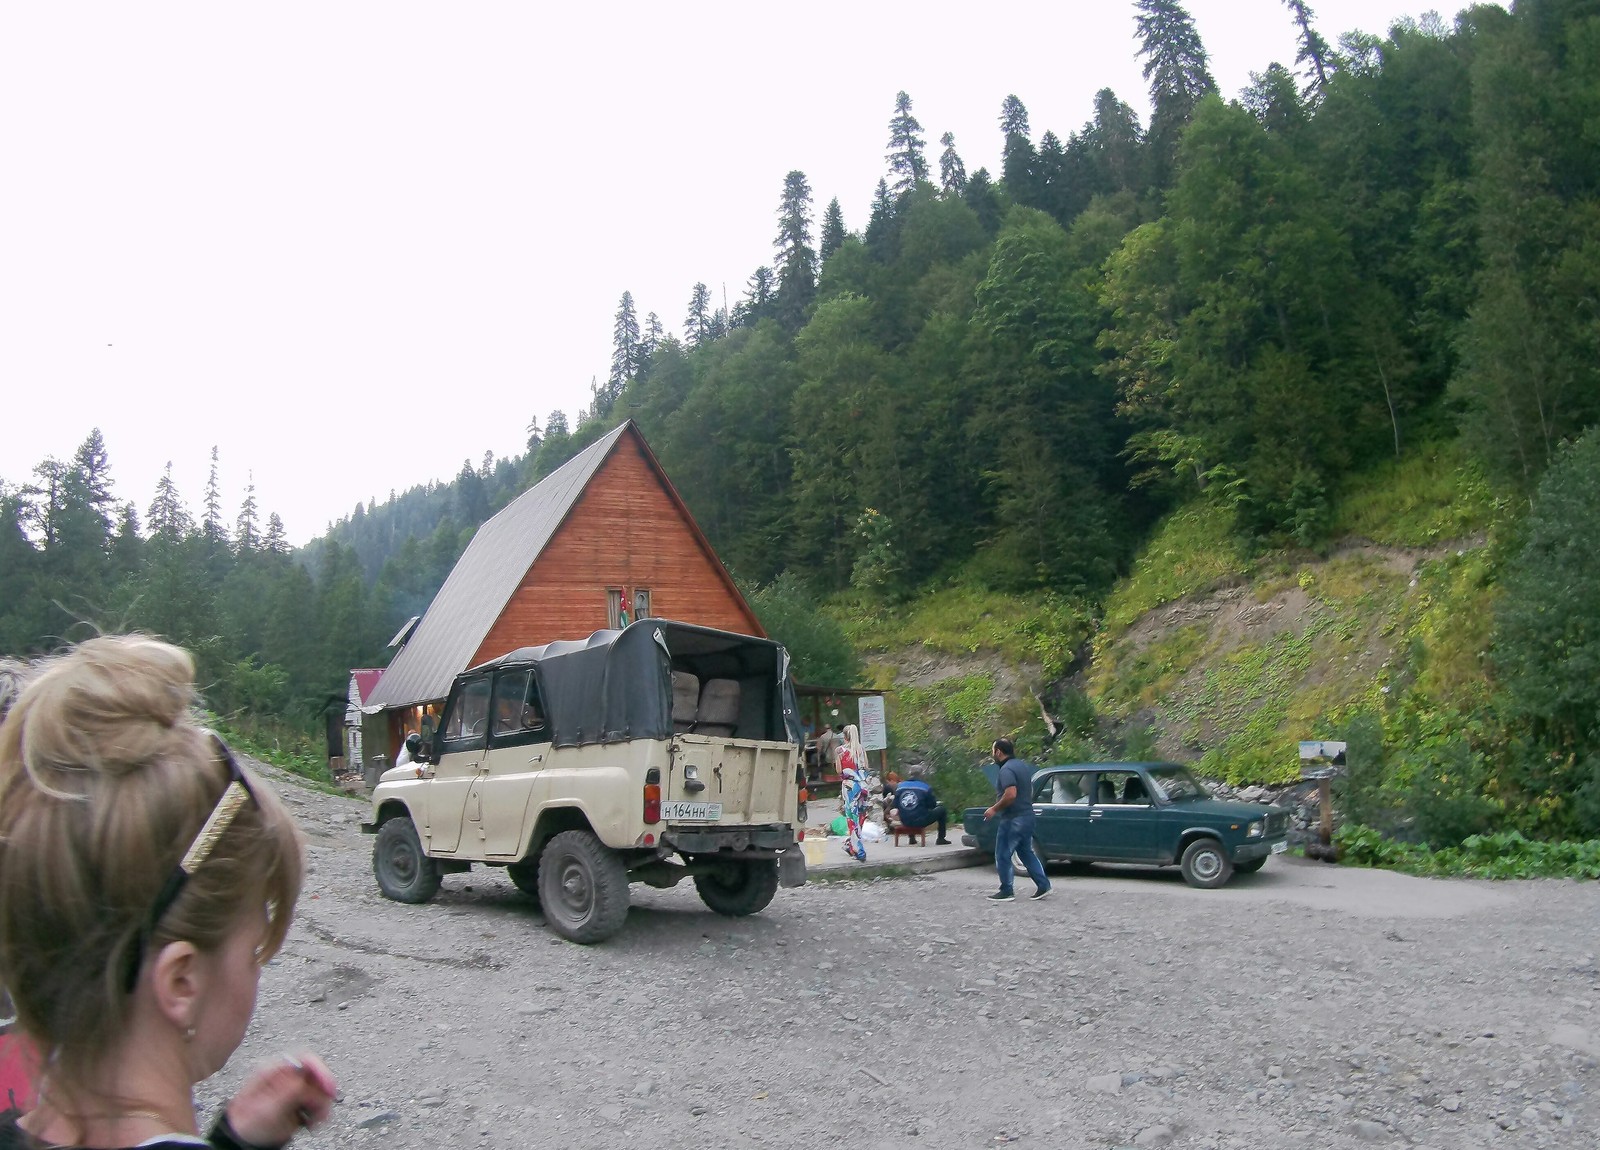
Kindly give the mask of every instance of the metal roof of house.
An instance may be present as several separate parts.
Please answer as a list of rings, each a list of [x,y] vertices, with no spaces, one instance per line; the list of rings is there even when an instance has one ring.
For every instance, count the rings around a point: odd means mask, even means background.
[[[392,709],[445,698],[455,677],[468,664],[523,579],[630,424],[625,422],[571,459],[482,524],[406,643],[393,658],[368,703]]]
[[[351,670],[351,676],[355,691],[355,697],[349,701],[358,706],[364,706],[369,703],[372,693],[384,673],[384,668],[359,668]]]

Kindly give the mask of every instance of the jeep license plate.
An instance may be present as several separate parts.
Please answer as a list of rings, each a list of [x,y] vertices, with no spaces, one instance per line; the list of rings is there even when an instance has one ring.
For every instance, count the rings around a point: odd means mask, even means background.
[[[1287,841],[1280,841],[1272,844],[1271,849],[1271,854],[1281,854],[1287,851]]]
[[[684,801],[662,801],[661,806],[661,817],[668,821],[719,821],[722,816],[722,804]]]

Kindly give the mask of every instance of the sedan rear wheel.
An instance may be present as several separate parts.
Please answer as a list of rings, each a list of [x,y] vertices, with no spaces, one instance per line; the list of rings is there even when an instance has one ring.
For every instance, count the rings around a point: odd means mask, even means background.
[[[1194,840],[1184,852],[1181,861],[1181,870],[1184,880],[1191,886],[1202,889],[1213,889],[1224,885],[1232,875],[1234,868],[1226,850],[1218,840],[1208,837]]]

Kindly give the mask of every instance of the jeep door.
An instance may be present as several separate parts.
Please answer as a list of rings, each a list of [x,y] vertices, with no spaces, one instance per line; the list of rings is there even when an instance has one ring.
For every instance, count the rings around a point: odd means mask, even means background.
[[[1035,839],[1047,856],[1055,858],[1088,858],[1094,855],[1089,819],[1088,785],[1093,777],[1086,771],[1054,771],[1041,774],[1035,781]]]
[[[470,790],[481,772],[486,749],[491,681],[488,673],[458,681],[447,704],[443,721],[435,738],[435,761],[432,777],[427,786],[427,807],[423,831],[428,852],[456,853],[459,849],[463,816]]]
[[[518,850],[529,807],[539,787],[548,785],[543,773],[551,746],[550,729],[541,702],[535,670],[530,666],[501,669],[495,676],[492,694],[489,742],[483,770],[468,795],[464,819],[463,839],[472,853],[488,857],[513,857]]]

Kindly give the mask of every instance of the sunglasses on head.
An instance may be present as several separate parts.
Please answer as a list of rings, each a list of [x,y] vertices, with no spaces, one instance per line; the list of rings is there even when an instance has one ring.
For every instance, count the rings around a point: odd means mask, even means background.
[[[124,979],[124,991],[131,994],[136,986],[140,969],[160,921],[176,902],[192,874],[204,863],[245,805],[257,800],[251,784],[242,771],[231,749],[221,737],[211,730],[201,730],[214,748],[214,759],[227,765],[230,779],[221,796],[177,865],[163,884],[142,923],[136,943],[130,955]]]

